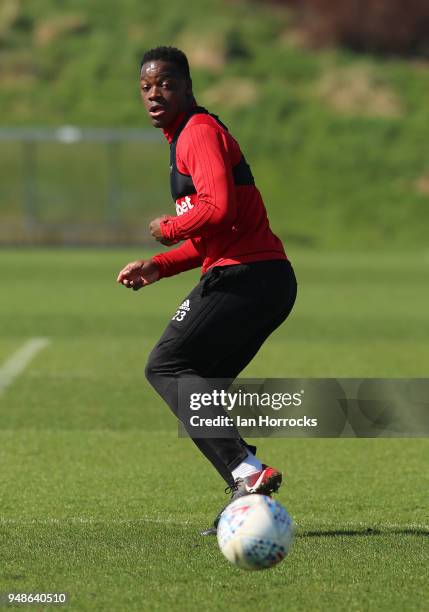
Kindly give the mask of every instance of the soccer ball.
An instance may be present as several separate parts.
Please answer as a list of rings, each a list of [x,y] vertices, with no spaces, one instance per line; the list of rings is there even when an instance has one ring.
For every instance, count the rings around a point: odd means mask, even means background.
[[[230,562],[243,569],[250,570],[260,570],[272,567],[280,562],[288,553],[293,540],[293,521],[283,506],[278,502],[265,495],[252,494],[240,498],[229,505],[222,514],[217,529],[218,544],[223,554]]]

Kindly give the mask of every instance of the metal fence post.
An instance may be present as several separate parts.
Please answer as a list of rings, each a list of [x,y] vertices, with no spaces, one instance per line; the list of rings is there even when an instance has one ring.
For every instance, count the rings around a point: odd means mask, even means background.
[[[31,232],[37,224],[37,165],[36,161],[37,153],[37,146],[35,140],[22,140],[23,177],[24,197],[24,210],[25,222],[27,229]]]
[[[112,233],[115,234],[118,228],[121,195],[120,182],[120,141],[112,139],[107,142],[107,197],[106,201],[107,205],[106,210],[107,222]]]

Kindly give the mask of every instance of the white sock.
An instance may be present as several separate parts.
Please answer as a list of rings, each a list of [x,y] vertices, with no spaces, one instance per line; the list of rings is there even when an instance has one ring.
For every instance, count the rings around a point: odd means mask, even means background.
[[[239,464],[233,471],[232,469],[232,475],[235,481],[238,478],[244,478],[258,472],[262,470],[262,465],[258,458],[249,451],[246,459]]]

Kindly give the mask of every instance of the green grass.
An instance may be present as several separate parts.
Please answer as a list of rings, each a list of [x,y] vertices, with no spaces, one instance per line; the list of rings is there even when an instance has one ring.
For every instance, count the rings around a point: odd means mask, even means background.
[[[258,440],[261,458],[284,468],[288,478],[279,496],[297,522],[297,537],[289,558],[276,569],[261,573],[245,573],[229,565],[220,554],[215,540],[198,536],[224,500],[222,481],[187,440],[179,439],[173,417],[143,378],[144,359],[178,304],[198,277],[197,271],[162,282],[136,294],[114,284],[116,270],[140,254],[136,251],[2,250],[2,279],[0,364],[31,336],[46,336],[52,341],[0,398],[0,591],[67,591],[70,596],[69,610],[111,611],[228,609],[235,610],[424,610],[427,600],[428,523],[427,518],[428,442],[422,439]],[[293,316],[270,339],[246,371],[247,376],[348,376],[427,377],[429,365],[426,317],[429,301],[427,282],[428,255],[352,255],[299,251],[290,253],[299,279],[299,296]]]

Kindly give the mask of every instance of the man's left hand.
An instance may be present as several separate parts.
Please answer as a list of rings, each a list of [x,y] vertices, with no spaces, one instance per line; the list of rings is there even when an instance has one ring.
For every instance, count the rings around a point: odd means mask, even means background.
[[[162,220],[168,216],[166,215],[155,219],[150,223],[149,227],[151,235],[159,242],[166,246],[170,246],[176,243],[174,241],[170,241],[162,237],[161,224]]]

